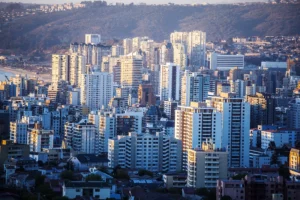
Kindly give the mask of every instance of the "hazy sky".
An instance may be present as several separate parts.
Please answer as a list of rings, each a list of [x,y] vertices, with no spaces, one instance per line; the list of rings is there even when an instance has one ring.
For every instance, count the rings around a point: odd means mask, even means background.
[[[170,3],[175,3],[179,4],[179,3],[183,4],[194,3],[202,3],[206,2],[211,3],[228,3],[245,2],[249,2],[268,1],[266,0],[105,0],[109,3],[121,2],[126,3],[132,3],[130,2],[139,3],[144,2],[148,4],[154,4],[167,3],[172,2]],[[7,2],[14,2],[31,3],[35,3],[54,4],[70,2],[81,2],[81,0],[0,0],[0,1]]]

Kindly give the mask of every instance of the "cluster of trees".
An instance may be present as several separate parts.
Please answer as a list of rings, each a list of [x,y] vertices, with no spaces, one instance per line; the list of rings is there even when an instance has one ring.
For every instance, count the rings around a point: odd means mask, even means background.
[[[138,171],[138,175],[141,176],[147,175],[151,177],[153,177],[153,172],[143,169],[142,169]]]
[[[9,12],[16,11],[20,11],[24,9],[23,5],[20,3],[12,3],[8,4],[5,8],[4,11]]]

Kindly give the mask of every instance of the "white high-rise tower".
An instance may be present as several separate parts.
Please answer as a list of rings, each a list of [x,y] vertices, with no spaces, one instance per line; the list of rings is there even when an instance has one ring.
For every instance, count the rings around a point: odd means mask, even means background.
[[[85,57],[82,55],[80,55],[75,53],[71,55],[70,56],[70,68],[69,66],[70,71],[69,76],[70,84],[76,86],[80,86],[81,75],[87,73],[86,66]]]
[[[52,55],[52,83],[56,83],[62,80],[68,81],[69,79],[69,56],[67,55],[61,55],[56,54]]]
[[[210,76],[195,72],[193,73],[187,70],[184,74],[182,78],[181,89],[181,105],[189,106],[191,101],[192,102],[203,102],[207,99],[210,86]]]
[[[201,148],[202,143],[206,141],[206,139],[211,139],[215,148],[221,148],[222,122],[222,117],[221,113],[216,110],[218,109],[207,107],[206,103],[202,103],[192,102],[190,106],[179,106],[179,109],[175,111],[175,138],[181,140],[183,145],[183,159],[182,157],[183,165],[183,169],[186,169],[187,157],[187,151],[190,149]]]
[[[193,31],[191,32],[175,32],[171,33],[170,38],[170,40],[173,45],[177,43],[182,44],[186,47],[186,51],[189,61],[189,65],[191,66],[198,67],[205,66],[205,60],[206,54],[205,56],[206,50],[206,33],[201,31]],[[175,59],[175,54],[174,56],[174,61]]]
[[[211,98],[211,100],[207,101],[209,105],[215,108],[222,113],[222,147],[227,148],[229,153],[228,158],[228,167],[249,167],[249,156],[250,140],[249,136],[250,122],[250,103],[245,102],[243,98],[237,98],[236,94],[230,93],[221,93],[219,97],[215,96]]]
[[[161,67],[160,78],[160,94],[161,102],[171,99],[179,101],[180,97],[180,68],[179,66],[172,63],[167,63],[166,65],[162,65]]]
[[[112,75],[106,72],[95,72],[91,74],[86,74],[82,75],[81,86],[81,104],[86,105],[92,110],[97,110],[108,106],[109,102],[113,95],[113,80]]]
[[[99,34],[85,34],[85,43],[88,44],[97,44],[101,43],[101,35]]]

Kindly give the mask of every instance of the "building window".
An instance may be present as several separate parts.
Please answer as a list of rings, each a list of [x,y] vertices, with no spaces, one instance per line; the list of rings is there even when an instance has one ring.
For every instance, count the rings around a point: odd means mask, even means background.
[[[76,189],[76,192],[80,192],[80,189]]]
[[[95,192],[100,192],[100,189],[95,189]]]

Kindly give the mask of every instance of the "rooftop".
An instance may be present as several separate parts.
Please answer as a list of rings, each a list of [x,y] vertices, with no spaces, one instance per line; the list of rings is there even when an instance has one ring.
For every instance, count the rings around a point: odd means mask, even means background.
[[[77,158],[81,163],[92,163],[107,162],[109,161],[107,157],[107,155],[103,155],[89,154],[79,154],[78,153]]]
[[[65,187],[70,188],[101,188],[108,187],[108,188],[110,187],[107,183],[100,181],[68,181],[70,182],[65,182]]]

